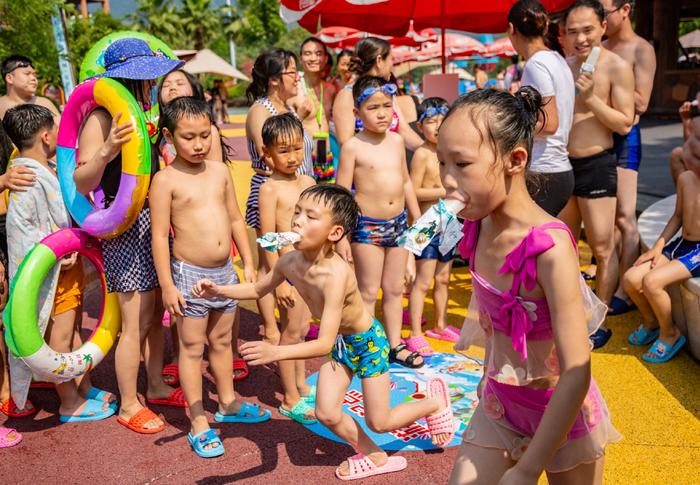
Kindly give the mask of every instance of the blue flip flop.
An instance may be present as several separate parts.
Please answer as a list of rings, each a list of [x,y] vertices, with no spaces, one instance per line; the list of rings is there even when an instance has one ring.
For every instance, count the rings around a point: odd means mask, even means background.
[[[301,396],[303,400],[307,402],[310,406],[314,406],[316,401],[316,392],[317,388],[314,384],[313,386],[311,386],[309,394],[306,396]]]
[[[267,421],[271,418],[271,412],[265,409],[262,415],[259,414],[260,406],[256,404],[243,403],[238,413],[231,415],[225,415],[217,411],[214,417],[215,421],[221,423],[249,423],[249,424]]]
[[[613,296],[610,303],[609,308],[610,308],[607,314],[610,316],[614,316],[619,315],[626,313],[635,309],[636,307],[633,303],[629,303],[622,299],[616,296]]]
[[[92,386],[87,392],[85,398],[105,402],[105,396],[110,392]],[[116,400],[109,403],[109,407],[114,409],[115,411],[119,408]]]
[[[651,329],[647,328],[641,325],[636,329],[628,336],[628,340],[630,344],[636,346],[647,345],[657,339],[659,335],[659,328]]]
[[[610,329],[605,330],[599,328],[596,332],[592,334],[589,338],[593,345],[593,349],[597,349],[605,345],[608,341],[612,335],[612,330]]]
[[[651,363],[665,363],[674,357],[686,342],[685,336],[681,335],[673,346],[671,346],[659,339],[657,339],[647,352],[642,355],[642,359]]]
[[[317,423],[317,419],[314,418],[310,419],[305,417],[309,412],[314,411],[309,404],[309,402],[302,398],[293,406],[291,410],[284,409],[281,405],[278,410],[281,414],[304,425],[311,425]]]
[[[115,409],[109,407],[105,410],[102,409],[104,402],[91,399],[87,399],[83,411],[80,415],[69,415],[71,416],[60,415],[60,422],[63,423],[80,422],[97,421],[102,420],[111,416],[115,413]]]
[[[225,451],[223,444],[219,436],[213,429],[210,428],[193,436],[191,433],[188,433],[188,440],[194,451],[199,457],[206,458],[211,458],[223,455]],[[207,449],[205,447],[214,444],[218,444],[218,446]]]

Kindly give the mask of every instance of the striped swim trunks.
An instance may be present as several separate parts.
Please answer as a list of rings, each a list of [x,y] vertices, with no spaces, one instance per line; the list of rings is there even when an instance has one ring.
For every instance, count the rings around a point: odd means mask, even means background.
[[[223,266],[214,268],[206,268],[197,266],[172,258],[171,263],[172,276],[176,287],[186,301],[187,308],[181,308],[183,315],[189,318],[206,318],[211,310],[223,313],[233,312],[237,309],[238,301],[227,298],[215,298],[211,299],[195,298],[192,293],[193,286],[201,279],[208,279],[219,285],[231,285],[240,283],[232,262],[230,258]]]

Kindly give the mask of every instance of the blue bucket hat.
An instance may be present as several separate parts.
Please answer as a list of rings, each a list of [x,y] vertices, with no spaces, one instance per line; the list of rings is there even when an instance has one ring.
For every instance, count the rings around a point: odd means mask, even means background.
[[[117,40],[108,46],[104,54],[104,60],[105,72],[93,77],[100,77],[119,78],[139,80],[150,80],[159,78],[182,66],[184,62],[178,59],[173,59],[154,53],[144,40],[133,38],[126,38]]]

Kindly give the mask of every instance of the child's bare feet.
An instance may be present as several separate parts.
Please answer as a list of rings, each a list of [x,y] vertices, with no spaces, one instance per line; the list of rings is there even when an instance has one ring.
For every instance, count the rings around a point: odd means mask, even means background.
[[[382,451],[378,451],[366,455],[378,468],[386,464],[388,460],[388,455]],[[342,476],[349,476],[349,461],[345,459],[338,468],[338,473]]]
[[[300,403],[304,404],[305,402],[302,397],[295,402],[291,402],[284,399],[279,409],[286,411],[288,413],[287,416],[298,421],[294,416],[298,411],[299,407],[297,405]],[[316,420],[314,408],[311,407],[307,405],[302,407],[307,409],[301,416],[302,419],[307,420]]]
[[[62,416],[94,416],[96,413],[93,411],[89,411],[85,412],[85,407],[88,402],[88,400],[80,398],[70,403],[64,403],[62,402],[59,408],[59,415]],[[103,402],[101,407],[102,411],[106,411],[109,406],[109,402]]]
[[[125,422],[129,422],[130,419],[145,407],[138,402],[135,403],[135,404],[127,408],[122,405],[119,411],[119,417],[125,421]],[[144,423],[141,427],[147,430],[151,430],[156,429],[161,427],[165,424],[161,418],[154,414],[154,418]]]
[[[149,385],[147,392],[147,398],[150,400],[157,399],[166,399],[170,396],[173,391],[173,387],[168,386],[162,379],[160,382]]]
[[[432,436],[432,443],[436,446],[441,447],[449,443],[452,439],[453,433],[439,433]],[[443,412],[447,407],[444,403],[441,397],[433,397],[428,399],[434,400],[436,411],[430,414],[429,416],[436,416]]]
[[[228,404],[219,403],[219,413],[225,416],[235,415],[240,412],[244,403],[237,399],[232,402]],[[259,408],[258,416],[261,417],[265,414],[265,409]]]

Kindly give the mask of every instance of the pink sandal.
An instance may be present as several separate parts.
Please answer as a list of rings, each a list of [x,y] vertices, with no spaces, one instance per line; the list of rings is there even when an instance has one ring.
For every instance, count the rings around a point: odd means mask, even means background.
[[[438,329],[432,329],[425,332],[426,336],[437,339],[454,343],[458,342],[460,336],[461,330],[453,326],[449,325],[441,331]]]
[[[403,339],[403,341],[411,352],[418,352],[420,356],[424,357],[431,356],[435,353],[432,348],[422,335],[419,335]]]
[[[439,434],[448,434],[449,438],[441,445],[435,445],[442,447],[447,447],[452,440],[455,430],[455,426],[448,387],[445,381],[441,378],[431,378],[428,383],[427,388],[427,393],[428,397],[440,397],[443,403],[446,407],[440,412],[434,415],[426,416],[426,420],[431,436],[434,437]]]
[[[15,446],[21,442],[23,438],[21,434],[14,429],[5,427],[0,425],[0,448],[7,448]],[[13,432],[15,433],[15,439],[11,441],[6,440],[7,436]]]
[[[400,471],[407,467],[407,463],[405,458],[400,456],[391,456],[383,466],[378,467],[366,456],[360,453],[348,458],[349,470],[348,468],[348,475],[341,475],[338,467],[335,472],[337,478],[344,481],[361,479],[376,475]]]

